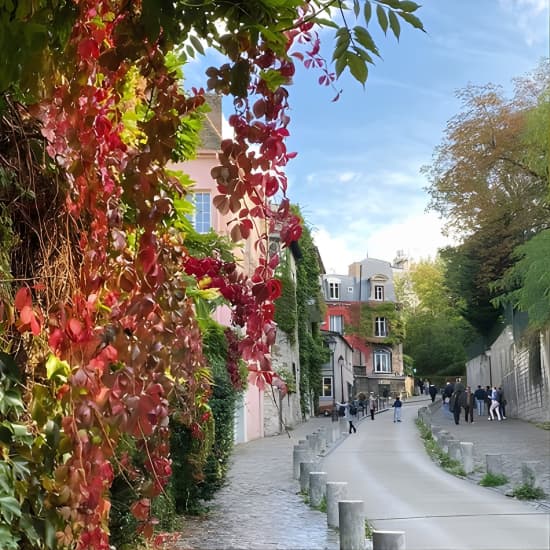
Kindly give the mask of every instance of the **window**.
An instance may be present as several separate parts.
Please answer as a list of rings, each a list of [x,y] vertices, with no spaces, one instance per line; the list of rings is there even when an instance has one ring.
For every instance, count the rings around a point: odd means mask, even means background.
[[[377,350],[374,354],[374,372],[379,373],[391,373],[391,355],[389,351],[383,350]]]
[[[343,334],[343,316],[341,315],[332,315],[330,316],[329,317],[329,330],[335,332],[339,332],[337,333]]]
[[[336,282],[329,282],[329,299],[334,300],[339,300],[340,298],[340,283]]]
[[[322,396],[325,397],[331,397],[333,396],[332,389],[332,377],[323,377],[323,383]]]
[[[212,226],[211,223],[211,201],[209,192],[197,192],[193,194],[193,201],[195,208],[194,213],[190,216],[190,220],[198,233],[205,233],[209,232]]]
[[[375,320],[375,336],[379,337],[383,337],[387,336],[387,329],[386,318],[382,317],[376,317]]]
[[[374,290],[374,299],[378,301],[383,301],[384,299],[384,287],[381,285],[375,285]]]
[[[353,293],[353,287],[349,286],[351,287],[347,287],[347,292],[349,293]]]

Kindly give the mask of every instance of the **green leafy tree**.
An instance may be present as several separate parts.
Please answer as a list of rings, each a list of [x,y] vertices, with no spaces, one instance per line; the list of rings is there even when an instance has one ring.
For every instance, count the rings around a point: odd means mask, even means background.
[[[410,357],[418,375],[425,376],[462,374],[466,359],[466,346],[473,338],[473,329],[461,316],[456,306],[462,302],[462,298],[456,298],[446,284],[446,265],[440,257],[433,261],[422,261],[412,266],[410,271],[400,275],[397,279],[396,290],[399,302],[403,304],[402,314],[405,326],[405,336],[403,344],[404,353]]]
[[[514,255],[518,260],[504,275],[502,279],[494,285],[495,290],[502,292],[495,300],[496,305],[505,305],[510,304],[514,308],[528,313],[530,326],[536,329],[544,329],[550,325],[550,230],[545,230],[540,233],[524,244],[515,249]]]

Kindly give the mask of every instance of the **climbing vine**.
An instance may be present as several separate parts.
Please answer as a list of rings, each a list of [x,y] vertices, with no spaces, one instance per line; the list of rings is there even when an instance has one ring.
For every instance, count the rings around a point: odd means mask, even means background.
[[[337,33],[335,74],[321,56],[316,24],[333,26],[319,17],[331,4],[268,1],[264,2],[189,1],[41,0],[34,2],[8,2],[0,8],[0,46],[14,55],[4,56],[0,67],[1,117],[0,215],[7,220],[2,233],[0,316],[0,449],[0,545],[4,548],[65,548],[101,550],[109,549],[110,494],[116,479],[131,489],[129,509],[137,521],[137,532],[150,537],[155,526],[151,502],[163,494],[172,474],[170,426],[176,421],[195,442],[212,441],[212,375],[202,349],[204,320],[221,302],[231,307],[233,324],[241,330],[242,338],[227,332],[227,374],[234,388],[241,384],[240,360],[246,360],[251,380],[261,387],[275,381],[268,354],[275,338],[274,301],[281,295],[281,284],[274,276],[279,258],[267,256],[268,235],[276,228],[285,247],[302,236],[300,219],[290,208],[284,169],[294,153],[287,151],[289,92],[296,60],[321,71],[320,83],[331,86],[346,67],[360,82],[366,81],[366,67],[379,52],[365,27],[344,25]],[[205,99],[203,89],[181,90],[181,67],[192,56],[203,53],[204,43],[220,50],[229,62],[207,69],[208,89],[234,97],[235,114],[229,119],[236,137],[222,142],[218,165],[211,171],[219,192],[213,203],[222,213],[231,214],[232,239],[252,238],[260,259],[250,278],[239,272],[233,260],[214,247],[200,253],[189,242],[189,177],[168,169],[168,161],[192,158]],[[378,0],[376,10],[379,25],[399,37],[398,17],[418,28],[423,27],[412,13],[419,6],[406,0]],[[309,365],[308,392],[313,391],[318,353],[316,335],[303,332],[304,364]],[[371,3],[366,0],[362,17],[368,26]],[[360,13],[358,0],[353,5],[356,18]],[[215,22],[225,22],[222,35]]]

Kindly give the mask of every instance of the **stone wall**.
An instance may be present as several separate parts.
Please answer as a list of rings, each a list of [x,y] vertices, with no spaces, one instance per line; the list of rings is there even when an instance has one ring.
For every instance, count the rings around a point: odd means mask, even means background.
[[[550,421],[550,329],[540,333],[538,342],[536,337],[530,341],[526,339],[515,342],[510,327],[506,327],[491,347],[485,353],[474,358],[467,363],[467,382],[474,390],[478,384],[484,386],[488,385],[502,387],[507,404],[506,409],[507,416],[538,422]]]

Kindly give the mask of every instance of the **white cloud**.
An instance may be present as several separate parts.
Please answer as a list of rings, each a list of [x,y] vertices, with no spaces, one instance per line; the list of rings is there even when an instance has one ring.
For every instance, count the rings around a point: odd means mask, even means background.
[[[517,26],[523,34],[525,42],[529,46],[539,43],[544,42],[548,40],[548,29],[549,7],[548,0],[499,0],[500,5],[512,16]]]
[[[442,235],[441,231],[443,223],[435,213],[420,213],[409,217],[397,223],[384,226],[367,234],[356,234],[350,235],[340,234],[336,236],[330,234],[324,227],[313,231],[314,240],[320,252],[327,273],[336,273],[343,274],[347,273],[349,264],[369,257],[392,262],[399,250],[416,260],[434,258],[438,249],[448,245],[456,244],[449,238]]]

